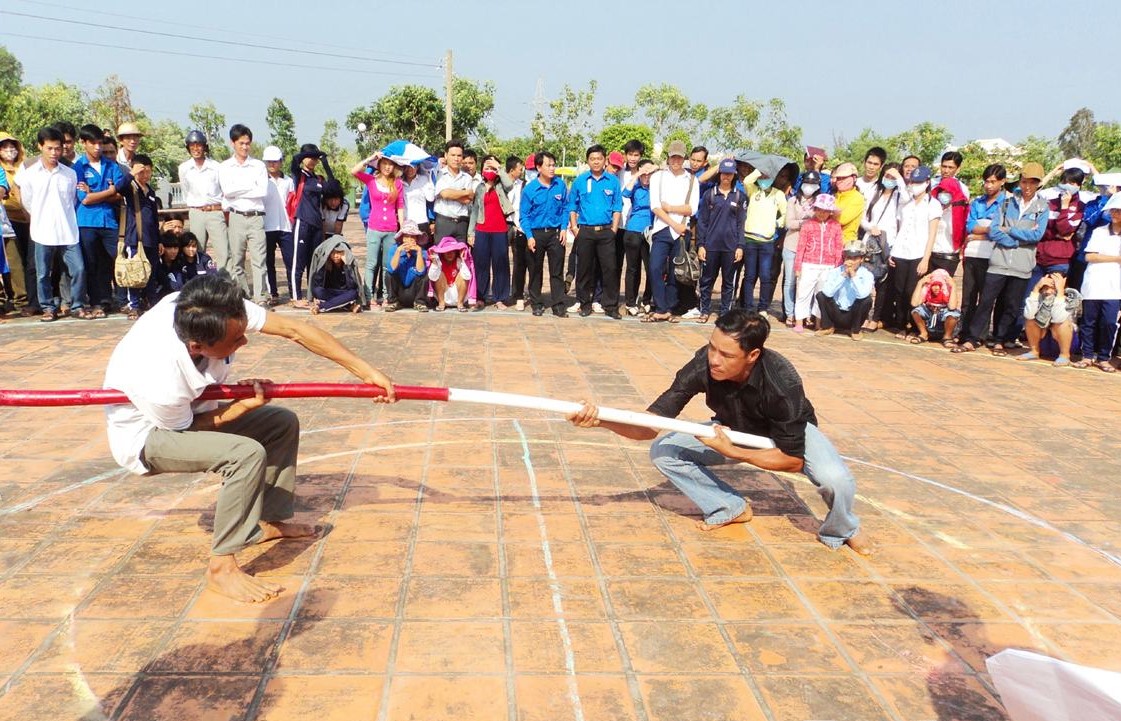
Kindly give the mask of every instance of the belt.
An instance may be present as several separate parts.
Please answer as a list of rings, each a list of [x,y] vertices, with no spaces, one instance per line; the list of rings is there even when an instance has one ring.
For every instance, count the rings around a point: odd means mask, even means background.
[[[465,222],[469,219],[467,215],[461,216],[449,216],[441,214],[435,214],[438,219],[444,219],[453,222],[457,223],[461,222]]]
[[[959,257],[956,253],[933,253],[932,251],[931,256],[938,258],[942,260],[953,260]]]
[[[205,212],[210,212],[223,210],[221,204],[211,204],[202,206],[192,207],[189,209]]]
[[[596,232],[601,231],[606,229],[610,229],[610,224],[600,225],[593,225],[583,224],[578,226],[578,227],[582,229],[586,228]]]
[[[257,217],[266,215],[264,211],[240,211],[232,208],[230,212],[247,217]]]

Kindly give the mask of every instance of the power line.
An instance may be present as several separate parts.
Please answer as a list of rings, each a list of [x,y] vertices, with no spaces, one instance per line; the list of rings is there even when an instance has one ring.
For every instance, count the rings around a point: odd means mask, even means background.
[[[235,34],[241,37],[259,38],[276,42],[310,44],[304,40],[257,33],[249,33],[239,30],[233,31],[229,29],[203,25],[198,25],[132,14],[115,13],[102,10],[76,6],[60,3],[42,2],[38,0],[13,0],[20,3],[38,8],[44,6],[96,15],[122,18],[134,21],[139,20],[144,20],[164,25],[172,25],[178,28],[185,28],[230,34]],[[425,60],[422,56],[398,54],[389,59],[400,59]],[[339,49],[351,51],[357,53],[368,53],[366,49],[339,47]],[[352,59],[368,59],[376,62],[382,59],[377,57],[355,57]]]
[[[119,32],[127,32],[181,40],[191,40],[238,47],[262,49],[277,52],[285,52],[343,59],[352,61],[356,59],[353,55],[347,55],[318,51],[304,50],[261,44],[222,40],[181,34],[114,26],[104,24],[24,13],[5,10],[4,14],[32,19],[76,25],[91,28],[107,29]],[[399,60],[379,60],[363,58],[364,61],[429,68],[438,68],[442,66],[434,63],[422,63]]]
[[[290,63],[268,60],[260,60],[212,55],[208,54],[204,55],[160,49],[156,50],[127,47],[116,45],[86,41],[80,41],[54,37],[41,36],[0,31],[0,36],[4,36],[69,44],[145,53],[155,53],[163,55],[186,57],[194,59],[201,59],[222,60],[241,63],[250,63],[315,70],[372,75],[421,78],[430,78],[430,75],[414,73],[401,73],[382,71],[375,71],[358,68],[334,67]]]

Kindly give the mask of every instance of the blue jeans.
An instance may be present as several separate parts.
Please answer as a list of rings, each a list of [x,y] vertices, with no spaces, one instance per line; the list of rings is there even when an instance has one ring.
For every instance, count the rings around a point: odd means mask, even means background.
[[[733,519],[745,510],[747,504],[743,497],[711,471],[709,467],[735,463],[689,434],[674,432],[660,438],[651,445],[650,455],[655,466],[702,511],[706,523],[715,525]],[[838,548],[859,530],[859,520],[853,512],[855,480],[841,457],[828,439],[812,424],[806,424],[803,472],[818,489],[829,510],[818,531],[818,540],[831,548]]]
[[[773,243],[747,242],[744,255],[743,280],[741,291],[741,304],[744,309],[751,310],[755,284],[758,279],[760,288],[759,299],[755,306],[757,310],[761,312],[767,310],[767,299],[773,297],[773,282],[771,273],[774,253]]]
[[[783,302],[783,307],[785,318],[790,319],[794,318],[794,310],[796,294],[796,283],[795,264],[796,250],[791,250],[784,248],[782,252]]]
[[[489,299],[504,303],[509,302],[510,288],[510,271],[508,237],[506,231],[500,232],[476,232],[474,245],[472,249],[476,278],[476,295],[479,302],[485,302]],[[491,284],[493,272],[493,288]]]
[[[652,294],[655,312],[663,314],[672,312],[678,302],[677,288],[672,266],[672,258],[677,254],[678,240],[673,237],[671,230],[667,227],[660,230],[654,234],[651,240],[649,277],[652,287]]]
[[[367,251],[365,265],[365,275],[367,286],[373,294],[375,286],[375,273],[377,272],[381,280],[381,286],[386,289],[387,301],[393,301],[397,299],[389,297],[389,287],[386,283],[387,270],[389,266],[396,248],[396,233],[392,231],[381,231],[367,230],[366,237]]]
[[[1118,314],[1121,309],[1121,300],[1084,300],[1082,306],[1083,315],[1080,322],[1079,335],[1082,357],[1087,360],[1108,362],[1112,355],[1118,328]]]
[[[51,279],[51,271],[55,256],[60,254],[70,276],[71,310],[78,310],[84,307],[86,292],[85,267],[80,245],[76,243],[68,246],[51,246],[34,243],[35,266],[37,271],[37,284],[41,308],[44,312],[49,311],[57,312]]]

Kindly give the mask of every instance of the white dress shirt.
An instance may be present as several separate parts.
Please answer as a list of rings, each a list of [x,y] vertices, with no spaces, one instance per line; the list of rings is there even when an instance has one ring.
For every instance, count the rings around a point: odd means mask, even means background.
[[[288,217],[286,205],[288,196],[295,191],[292,179],[288,176],[283,175],[279,177],[268,176],[269,182],[265,202],[265,232],[275,231],[288,232],[292,231],[292,225]]]
[[[192,157],[179,165],[179,177],[184,203],[190,208],[196,208],[213,205],[219,205],[222,201],[222,193],[218,177],[219,163],[211,158],[205,158],[201,168]]]
[[[77,244],[79,239],[76,215],[76,195],[77,175],[71,168],[59,163],[51,170],[45,169],[41,159],[15,176],[15,182],[20,188],[22,204],[30,214],[30,232],[33,241],[43,246],[68,246]]]
[[[418,225],[428,222],[427,203],[435,201],[435,187],[428,175],[418,172],[412,181],[404,186],[405,196],[405,218],[415,221]]]
[[[653,173],[650,183],[650,204],[652,209],[660,208],[662,203],[673,205],[689,205],[692,209],[689,214],[670,213],[669,217],[679,223],[688,223],[689,218],[697,213],[699,206],[700,183],[690,171],[683,170],[680,175],[674,175],[669,169]],[[651,232],[655,233],[670,226],[655,214]],[[676,239],[680,234],[671,228],[671,236]]]
[[[439,197],[440,193],[446,190],[471,190],[474,186],[474,177],[463,171],[453,176],[447,168],[441,168],[435,187],[434,213],[453,218],[467,217],[469,212],[470,204],[465,204],[457,201]]]
[[[267,168],[262,161],[249,157],[241,164],[236,157],[232,157],[219,164],[219,180],[222,192],[224,209],[237,212],[265,212],[265,201],[269,188]]]

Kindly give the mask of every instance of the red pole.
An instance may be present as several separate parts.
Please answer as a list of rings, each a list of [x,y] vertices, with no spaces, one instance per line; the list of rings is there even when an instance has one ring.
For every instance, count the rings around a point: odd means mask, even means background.
[[[116,390],[106,389],[44,390],[0,390],[0,406],[55,407],[66,406],[120,404],[129,402],[125,394]],[[271,399],[283,398],[333,397],[340,398],[371,398],[385,396],[383,388],[367,384],[315,383],[297,383],[277,384],[264,384],[265,396]],[[417,386],[393,386],[398,400],[448,401],[448,388]],[[255,394],[252,385],[212,385],[206,388],[198,400],[228,400],[248,398]]]

